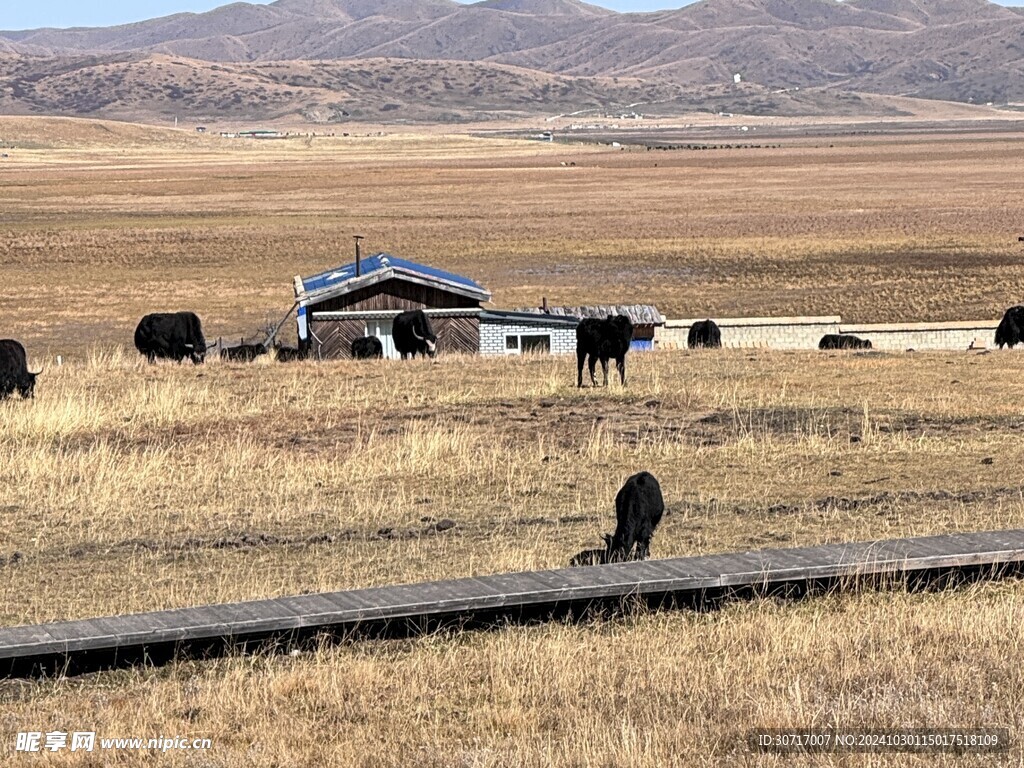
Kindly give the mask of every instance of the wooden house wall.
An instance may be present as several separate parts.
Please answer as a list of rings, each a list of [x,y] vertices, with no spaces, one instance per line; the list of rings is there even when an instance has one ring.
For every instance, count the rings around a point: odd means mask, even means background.
[[[479,318],[475,316],[441,317],[431,316],[430,321],[437,339],[437,348],[439,353],[463,353],[478,354],[480,349],[480,339]]]
[[[365,335],[366,320],[360,319],[332,320],[318,320],[314,318],[310,323],[312,350],[314,357],[319,353],[321,359],[351,359],[351,345],[354,340]]]
[[[319,354],[322,359],[351,359],[351,345],[354,339],[365,336],[366,321],[360,318],[319,320],[314,317],[310,324],[311,331],[316,336],[312,341],[313,354],[316,355],[318,345],[317,338],[322,344]],[[479,352],[480,345],[479,318],[462,316],[456,317],[430,316],[430,322],[436,336],[438,353],[464,353],[475,354]]]
[[[475,308],[479,306],[479,301],[433,287],[425,286],[399,279],[391,279],[356,290],[346,294],[328,299],[311,307],[312,311],[351,311],[408,310],[432,308]]]

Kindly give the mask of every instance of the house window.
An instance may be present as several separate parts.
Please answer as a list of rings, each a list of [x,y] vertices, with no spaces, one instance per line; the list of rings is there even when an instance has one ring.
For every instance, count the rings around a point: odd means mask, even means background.
[[[538,335],[525,335],[521,336],[521,349],[523,353],[538,353],[549,354],[551,349],[551,339],[549,334]]]
[[[524,353],[545,354],[549,354],[551,350],[551,338],[550,334],[507,334],[505,338],[505,348],[506,354],[519,354]]]

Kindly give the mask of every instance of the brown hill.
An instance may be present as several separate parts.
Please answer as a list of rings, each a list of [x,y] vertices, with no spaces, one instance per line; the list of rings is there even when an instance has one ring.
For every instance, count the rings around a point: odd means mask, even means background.
[[[94,56],[44,58],[0,55],[0,113],[10,115],[78,115],[130,120],[183,120],[203,122],[225,119],[270,121],[302,119],[312,123],[337,123],[351,120],[397,122],[419,121],[452,122],[556,114],[600,114],[639,111],[672,114],[702,110],[749,114],[834,115],[862,114],[889,115],[901,112],[884,101],[826,89],[810,89],[776,94],[757,84],[692,87],[625,77],[579,77],[555,75],[493,63],[376,59],[338,61],[219,64],[157,54],[110,54]]]
[[[483,0],[477,3],[477,7],[522,14],[538,16],[590,16],[595,17],[613,15],[614,11],[575,0]]]
[[[978,102],[1024,101],[1024,14],[984,0],[703,0],[670,12],[620,14],[575,0],[486,0],[466,6],[450,0],[279,0],[267,6],[236,3],[202,14],[182,14],[110,28],[0,32],[0,52],[40,56],[55,62],[82,55],[133,55],[132,63],[146,62],[154,54],[235,65],[256,62],[403,59],[485,63],[537,70],[535,77],[560,75],[572,78],[641,78],[653,85],[706,86],[729,84],[736,73],[770,91],[814,88]],[[284,105],[298,96],[320,103],[313,95],[267,83],[266,101]],[[223,72],[205,75],[213,92],[231,92]],[[103,101],[103,94],[70,94],[74,103]],[[183,101],[176,109],[212,109],[206,99],[194,105]],[[605,87],[590,84],[579,89],[591,98]],[[157,66],[151,63],[137,79],[141,87]],[[82,73],[78,77],[86,88],[96,81]],[[237,86],[245,94],[256,74]],[[519,103],[509,100],[508,109],[519,110]]]

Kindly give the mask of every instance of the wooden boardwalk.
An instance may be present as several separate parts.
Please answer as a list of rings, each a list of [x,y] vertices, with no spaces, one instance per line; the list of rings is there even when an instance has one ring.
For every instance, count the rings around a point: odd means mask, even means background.
[[[229,650],[287,646],[321,636],[406,636],[443,627],[476,627],[579,615],[596,606],[617,606],[625,599],[641,600],[654,607],[709,607],[722,600],[769,594],[798,595],[860,583],[895,583],[917,588],[977,579],[1024,575],[1024,529],[1010,530],[785,549],[774,549],[556,570],[492,575],[435,582],[306,595],[0,629],[0,676],[34,676],[43,674],[76,673],[143,662],[159,664],[175,657],[219,655]]]

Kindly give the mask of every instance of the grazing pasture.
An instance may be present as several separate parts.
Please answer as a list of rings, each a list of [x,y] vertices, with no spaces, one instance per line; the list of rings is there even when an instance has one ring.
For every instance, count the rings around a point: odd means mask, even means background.
[[[1024,171],[1019,134],[885,138],[873,136],[799,140],[756,151],[663,152],[437,135],[352,136],[266,144],[190,136],[162,141],[150,138],[75,149],[50,144],[10,150],[0,177],[0,268],[11,286],[0,306],[0,328],[32,318],[22,340],[45,343],[50,353],[77,357],[90,342],[131,343],[131,329],[148,311],[198,310],[208,339],[239,337],[280,318],[292,302],[292,278],[351,261],[353,233],[365,235],[364,254],[383,250],[473,278],[491,290],[497,307],[536,306],[545,295],[551,304],[653,303],[668,317],[841,314],[848,323],[997,317],[1024,294],[1024,263],[1017,235],[1024,208],[1018,185]],[[32,119],[0,119],[0,135],[31,135]]]
[[[0,405],[0,482],[5,487],[0,598],[5,624],[561,565],[615,525],[615,494],[628,475],[645,468],[659,478],[667,504],[651,557],[1004,527],[1024,527],[1022,419],[1012,386],[1019,364],[1017,353],[974,355],[841,355],[726,350],[635,354],[629,389],[576,389],[572,358],[481,359],[457,356],[428,361],[337,362],[255,366],[147,364],[135,353],[96,354],[53,371],[33,401]],[[1024,642],[1022,587],[1010,581],[943,595],[857,594],[786,606],[771,603],[739,605],[711,615],[667,614],[583,625],[507,629],[496,634],[345,645],[298,658],[232,659],[49,683],[0,683],[11,724],[52,728],[95,722],[101,732],[209,733],[224,765],[265,765],[267,755],[310,767],[322,761],[368,764],[347,751],[376,735],[376,764],[436,763],[483,751],[501,762],[540,765],[576,754],[582,764],[658,765],[667,754],[741,756],[748,724],[985,721],[1020,729],[1022,680],[1015,650]],[[299,738],[325,718],[337,724],[334,738]]]
[[[644,301],[673,317],[839,312],[862,321],[996,316],[1024,294],[1024,272],[1016,239],[1022,159],[1014,137],[866,139],[750,153],[658,153],[656,169],[646,153],[437,136],[390,136],[266,146],[202,143],[13,149],[0,177],[0,261],[8,286],[0,310],[1,335],[23,339],[32,371],[47,363],[31,399],[0,402],[0,623],[11,624],[562,565],[615,526],[615,495],[628,476],[645,469],[657,477],[666,503],[650,557],[1024,526],[1024,420],[1016,387],[1023,358],[1016,352],[916,354],[696,350],[629,354],[629,387],[577,388],[573,356],[273,363],[148,364],[131,346],[134,326],[149,311],[194,309],[208,339],[238,337],[279,318],[291,303],[291,277],[348,261],[353,231],[375,246],[472,276],[494,291],[497,306]],[[1000,726],[1024,733],[1024,585],[1010,581],[937,594],[861,592],[798,603],[754,602],[707,614],[638,612],[586,622],[331,646],[296,656],[234,657],[56,681],[0,681],[0,756],[13,764],[220,766],[522,766],[808,765],[811,761],[750,755],[745,737],[752,726]],[[14,732],[85,729],[101,736],[209,736],[214,749],[200,753],[13,756]],[[889,754],[824,756],[813,765],[961,765],[963,757]],[[972,764],[1018,765],[1023,752],[1017,744]]]

